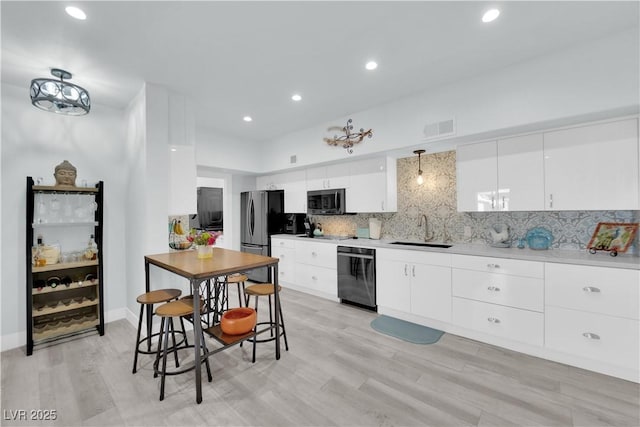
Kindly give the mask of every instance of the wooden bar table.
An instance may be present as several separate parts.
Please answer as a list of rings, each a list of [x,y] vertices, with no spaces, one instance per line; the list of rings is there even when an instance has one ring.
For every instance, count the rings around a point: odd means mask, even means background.
[[[201,358],[200,353],[202,325],[200,319],[200,284],[204,281],[217,277],[238,273],[261,267],[267,267],[272,269],[274,292],[274,303],[275,313],[279,313],[278,272],[278,258],[264,256],[220,248],[213,248],[213,256],[209,258],[199,259],[196,251],[189,250],[151,255],[145,256],[145,282],[146,292],[151,291],[149,272],[150,264],[189,279],[193,293],[194,355],[196,391],[196,401],[199,405],[202,401],[201,378]],[[276,360],[280,359],[280,337],[279,324],[277,320],[274,325],[275,331],[275,340]],[[207,353],[204,357],[208,357]]]

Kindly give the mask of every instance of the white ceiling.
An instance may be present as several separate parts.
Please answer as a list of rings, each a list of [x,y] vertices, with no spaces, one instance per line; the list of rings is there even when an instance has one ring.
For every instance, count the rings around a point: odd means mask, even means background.
[[[1,1],[2,81],[24,87],[26,96],[31,78],[49,76],[49,68],[63,68],[74,74],[73,82],[89,90],[94,104],[124,108],[147,80],[188,96],[197,109],[197,125],[231,136],[257,141],[266,140],[395,100],[436,86],[487,72],[639,25],[639,2],[620,2],[418,2],[328,2],[213,2],[148,2],[108,1],[74,2],[89,15],[86,21],[73,20],[63,11],[68,2]],[[499,19],[489,24],[481,23],[482,12],[496,5],[502,10]],[[368,73],[363,66],[369,58],[379,62],[379,69]],[[295,103],[289,98],[295,92],[302,93],[303,102]],[[254,117],[252,124],[241,121],[244,114]]]

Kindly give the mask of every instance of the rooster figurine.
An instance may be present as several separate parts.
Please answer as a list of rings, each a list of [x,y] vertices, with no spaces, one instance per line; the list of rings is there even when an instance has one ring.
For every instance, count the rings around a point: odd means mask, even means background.
[[[491,236],[492,244],[491,242],[490,246],[503,248],[510,247],[509,226],[505,224],[496,224],[491,227],[488,230]]]

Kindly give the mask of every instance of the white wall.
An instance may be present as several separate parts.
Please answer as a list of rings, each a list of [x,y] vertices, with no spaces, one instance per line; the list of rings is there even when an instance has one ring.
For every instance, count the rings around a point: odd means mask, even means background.
[[[104,204],[104,235],[103,250],[105,287],[104,292],[106,321],[122,316],[126,298],[125,255],[123,248],[125,240],[125,212],[123,205],[126,198],[127,178],[123,171],[127,169],[125,154],[124,116],[122,111],[94,104],[89,115],[80,117],[63,116],[43,111],[32,106],[29,101],[27,88],[8,85],[2,83],[2,122],[1,173],[2,221],[0,226],[2,231],[1,310],[1,320],[2,350],[26,343],[26,294],[25,290],[26,276],[25,242],[26,212],[26,176],[43,177],[48,184],[54,184],[53,172],[56,165],[67,158],[78,170],[78,185],[83,178],[91,183],[102,179],[105,185]]]
[[[262,160],[259,164],[244,160],[240,165],[253,164],[254,169],[265,173],[324,162],[343,160],[349,157],[342,148],[328,146],[321,138],[334,135],[327,132],[328,126],[345,126],[347,118],[352,118],[354,128],[372,128],[374,136],[358,144],[350,158],[406,148],[406,155],[411,155],[411,148],[422,144],[422,130],[426,124],[455,117],[457,126],[457,138],[469,140],[480,135],[508,133],[532,124],[542,128],[551,123],[557,126],[564,121],[578,122],[580,117],[605,118],[622,109],[627,114],[639,111],[639,36],[637,30],[631,30],[565,51],[554,53],[466,80],[343,117],[281,137],[267,143],[256,144],[255,152]],[[441,151],[455,148],[452,144],[432,144],[428,147]],[[289,157],[297,154],[297,165],[289,165]]]

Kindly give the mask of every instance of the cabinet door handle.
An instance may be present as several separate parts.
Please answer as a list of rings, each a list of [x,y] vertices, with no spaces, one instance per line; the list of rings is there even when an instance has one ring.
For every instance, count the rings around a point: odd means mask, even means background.
[[[490,317],[486,319],[491,323],[492,323],[496,324],[501,323],[500,319],[494,317]]]
[[[553,195],[551,194],[549,194],[549,208],[553,208]]]
[[[311,253],[313,257],[316,257],[317,255],[317,253],[315,252],[313,252]]]
[[[317,279],[317,277],[315,276],[310,277],[312,278],[312,280],[316,281]]]
[[[598,293],[602,291],[599,288],[590,286],[585,286],[587,287],[583,287],[583,291],[587,292],[588,293]]]
[[[278,257],[282,259],[286,257],[284,256],[286,255],[282,254]]]
[[[504,210],[505,206],[505,198],[503,195],[502,200],[502,207]]]
[[[488,266],[486,267],[491,268],[500,268],[500,265],[498,264],[490,263],[486,265]]]
[[[406,277],[408,274],[407,270],[408,266],[406,263],[404,266],[404,273]]]
[[[582,334],[585,338],[593,340],[600,340],[600,336],[594,333],[586,332]]]
[[[281,240],[280,245],[284,245],[284,242],[282,241]]]
[[[499,292],[501,288],[493,286],[489,286],[487,289],[490,291],[495,292]]]
[[[415,265],[413,265],[412,268],[412,276],[415,277]]]
[[[381,204],[381,210],[384,211],[385,210],[384,205],[384,201],[382,201]]]

